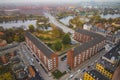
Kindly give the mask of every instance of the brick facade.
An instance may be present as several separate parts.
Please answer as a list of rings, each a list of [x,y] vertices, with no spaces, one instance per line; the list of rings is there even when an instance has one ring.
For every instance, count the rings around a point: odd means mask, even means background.
[[[58,55],[54,53],[52,53],[49,57],[47,56],[46,55],[43,51],[42,53],[42,50],[39,49],[26,35],[25,38],[25,39],[28,46],[32,49],[35,54],[33,54],[37,56],[37,57],[40,61],[44,68],[48,71],[50,71],[56,69],[58,66]],[[39,44],[39,43],[38,42],[38,44]],[[46,45],[45,44],[45,46],[46,46]]]
[[[97,51],[98,51],[103,48],[104,44],[105,46],[105,41],[104,37],[95,33],[92,33],[92,37],[91,34],[87,31],[85,31],[85,35],[82,31],[82,33],[78,32],[75,32],[74,39],[80,42],[83,42],[83,44],[79,46],[79,47],[75,49],[74,47],[74,49],[67,52],[67,64],[68,64],[70,68],[74,68],[81,64],[83,62],[91,57],[97,53]],[[98,38],[97,37],[102,39],[100,40],[96,39]],[[97,40],[99,41],[95,42]],[[88,35],[89,34],[91,35]]]

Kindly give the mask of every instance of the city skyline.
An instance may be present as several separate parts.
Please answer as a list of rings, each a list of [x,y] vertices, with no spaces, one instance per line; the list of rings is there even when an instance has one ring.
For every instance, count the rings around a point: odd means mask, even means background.
[[[114,2],[112,1],[116,2],[120,2],[119,0],[58,0],[60,1],[56,0],[4,0],[0,2],[3,3],[25,3],[30,2],[28,3],[33,2],[47,3],[73,3],[82,2],[80,1],[84,2],[88,2],[92,1],[97,2]]]

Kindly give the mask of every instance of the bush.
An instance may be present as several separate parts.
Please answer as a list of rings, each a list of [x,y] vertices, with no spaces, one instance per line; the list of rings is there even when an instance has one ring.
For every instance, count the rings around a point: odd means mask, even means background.
[[[57,79],[58,79],[67,73],[65,72],[67,71],[63,72],[63,73],[58,70],[54,70],[56,71],[52,72],[53,76]]]
[[[59,41],[58,41],[54,43],[53,47],[56,51],[60,51],[62,47],[62,43]]]
[[[70,44],[71,40],[70,36],[68,35],[70,34],[66,34],[63,36],[62,43],[65,44]]]

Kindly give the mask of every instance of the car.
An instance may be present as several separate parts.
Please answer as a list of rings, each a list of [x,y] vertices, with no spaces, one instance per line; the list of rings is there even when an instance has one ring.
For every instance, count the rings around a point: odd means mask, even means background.
[[[34,53],[33,56],[35,57]]]
[[[34,62],[34,60],[35,59],[31,58],[31,61]]]
[[[72,78],[73,76],[73,74],[71,74],[69,78]]]
[[[79,69],[77,70],[78,74],[81,70]]]
[[[81,72],[85,72],[86,70],[85,69]]]
[[[39,62],[41,62],[37,59],[36,57],[36,61]]]
[[[74,78],[74,80],[79,80],[79,78]]]
[[[38,69],[35,70],[38,71]]]

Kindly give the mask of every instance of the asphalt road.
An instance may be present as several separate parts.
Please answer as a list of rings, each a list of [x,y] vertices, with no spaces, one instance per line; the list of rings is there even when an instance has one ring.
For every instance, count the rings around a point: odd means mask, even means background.
[[[71,73],[69,73],[61,78],[60,80],[74,80],[74,78],[78,77],[78,76],[82,78],[83,70],[87,69],[86,68],[86,67],[91,66],[95,65],[93,64],[96,63],[99,58],[100,60],[100,56],[101,58],[106,52],[104,50],[100,52],[95,55],[89,59],[84,62],[76,68],[75,69],[71,71]],[[69,78],[71,74],[74,76],[71,78]],[[80,72],[79,73],[77,72],[80,68]]]
[[[62,32],[68,33],[68,32],[72,34],[74,33],[74,30],[73,30],[62,24],[58,22],[55,18],[55,16],[54,18],[51,14],[47,13],[45,13],[43,14],[47,17],[49,17],[50,22],[56,25],[56,27],[58,27],[64,31]]]

